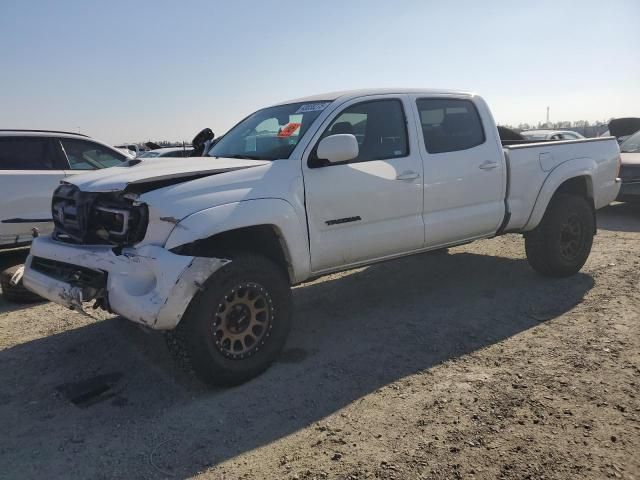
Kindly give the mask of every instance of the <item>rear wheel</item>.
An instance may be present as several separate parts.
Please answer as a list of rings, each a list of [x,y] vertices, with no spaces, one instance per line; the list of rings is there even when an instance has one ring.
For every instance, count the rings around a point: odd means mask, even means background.
[[[536,271],[544,275],[555,277],[565,277],[577,273],[585,263],[589,255],[592,245],[595,227],[593,212],[586,198],[567,194],[557,194],[552,200],[540,224],[533,231],[525,233],[525,249],[529,263]]]
[[[261,373],[273,362],[284,346],[291,324],[291,293],[288,278],[283,270],[270,260],[261,256],[243,253],[232,256],[232,261],[213,274],[204,285],[204,290],[195,297],[179,325],[191,366],[199,377],[208,383],[216,385],[232,385],[244,382]]]
[[[2,294],[5,299],[14,303],[32,303],[44,301],[43,298],[25,288],[22,281],[22,270],[24,269],[24,265],[15,265],[15,266],[8,268],[0,273],[0,286],[2,290]]]

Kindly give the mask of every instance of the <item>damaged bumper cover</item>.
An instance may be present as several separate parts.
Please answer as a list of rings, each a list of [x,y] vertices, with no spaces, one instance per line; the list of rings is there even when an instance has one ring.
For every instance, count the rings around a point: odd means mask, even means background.
[[[48,237],[39,237],[34,240],[26,263],[23,282],[28,289],[49,300],[82,312],[82,303],[105,296],[110,310],[132,321],[143,324],[154,329],[173,329],[179,323],[191,300],[210,275],[230,261],[226,259],[210,258],[176,255],[158,246],[148,245],[138,248],[126,248],[117,256],[109,246],[75,245],[58,242]]]

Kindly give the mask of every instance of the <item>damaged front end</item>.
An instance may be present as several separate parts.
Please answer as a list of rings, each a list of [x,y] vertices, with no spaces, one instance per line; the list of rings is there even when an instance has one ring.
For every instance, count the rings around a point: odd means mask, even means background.
[[[82,192],[75,185],[64,183],[55,190],[52,201],[52,215],[54,223],[53,239],[63,242],[85,245],[96,245],[103,244],[121,247],[134,245],[144,238],[148,224],[149,214],[147,206],[143,203],[138,203],[136,193],[118,192]]]
[[[203,257],[169,251],[163,247],[173,231],[180,228],[181,218],[191,212],[173,209],[173,203],[165,197],[156,199],[158,192],[176,185],[227,173],[271,164],[269,162],[238,159],[218,159],[214,164],[208,159],[189,159],[176,164],[168,161],[148,162],[131,160],[127,165],[70,178],[55,190],[52,200],[53,234],[34,238],[25,268],[24,286],[42,297],[82,312],[87,302],[94,301],[94,307],[101,307],[154,329],[171,329],[176,327],[194,296],[212,274],[227,263],[227,259]]]
[[[96,299],[95,308],[102,307],[107,308],[105,290],[107,277],[105,272],[93,270],[76,265],[40,257],[31,257],[28,262],[28,266],[35,271],[64,283],[66,286],[57,293],[57,297],[63,304],[71,309],[82,313],[86,313],[83,305],[84,301]]]
[[[24,286],[43,297],[84,313],[84,303],[93,300],[100,306],[131,320],[154,329],[172,329],[177,326],[193,297],[213,273],[226,264],[230,260],[177,255],[157,246],[149,245],[138,248],[124,248],[118,255],[109,246],[75,246],[57,242],[48,237],[35,238],[25,267]]]
[[[53,195],[52,206],[55,232],[49,237],[35,237],[25,269],[24,285],[41,296],[87,315],[84,304],[94,300],[93,308],[99,307],[154,329],[172,329],[178,324],[193,297],[211,274],[229,261],[224,259],[196,257],[172,253],[157,245],[140,245],[150,227],[149,206],[137,200],[141,191],[85,192],[68,183],[62,183]],[[176,225],[164,221],[167,233]],[[155,220],[152,228],[159,229]]]

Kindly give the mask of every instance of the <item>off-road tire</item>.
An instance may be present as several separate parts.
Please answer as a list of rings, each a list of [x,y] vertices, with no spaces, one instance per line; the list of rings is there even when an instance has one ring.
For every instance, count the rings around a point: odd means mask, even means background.
[[[184,347],[188,356],[188,362],[197,376],[207,383],[219,386],[230,386],[245,382],[265,371],[277,357],[285,344],[291,325],[292,310],[290,285],[286,272],[271,260],[263,256],[246,253],[230,254],[231,262],[215,272],[205,283],[202,290],[193,299],[178,326],[178,338],[184,339]],[[262,337],[255,344],[256,351],[247,353],[243,358],[229,358],[233,354],[225,350],[215,336],[219,331],[220,319],[219,308],[227,308],[231,291],[240,296],[241,291],[236,287],[249,285],[264,298],[269,322]],[[251,314],[251,319],[258,316]]]
[[[32,303],[45,301],[43,298],[25,288],[21,280],[15,285],[11,284],[11,279],[19,268],[23,267],[23,265],[15,265],[0,272],[0,286],[2,290],[3,299],[15,303]]]
[[[587,199],[579,196],[567,194],[556,194],[552,200],[539,225],[533,230],[525,234],[525,248],[528,261],[532,268],[541,274],[552,277],[566,277],[577,273],[584,265],[591,251],[595,227],[593,211]]]

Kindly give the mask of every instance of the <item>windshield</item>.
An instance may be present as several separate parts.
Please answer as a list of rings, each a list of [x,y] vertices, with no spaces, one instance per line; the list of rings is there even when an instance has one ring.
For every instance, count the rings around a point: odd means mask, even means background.
[[[620,151],[626,153],[640,153],[640,130],[625,140],[620,146]]]
[[[253,113],[230,130],[209,150],[208,155],[216,157],[243,158],[262,160],[288,159],[298,142],[313,122],[331,102],[327,101],[315,101],[289,104],[266,108]]]

